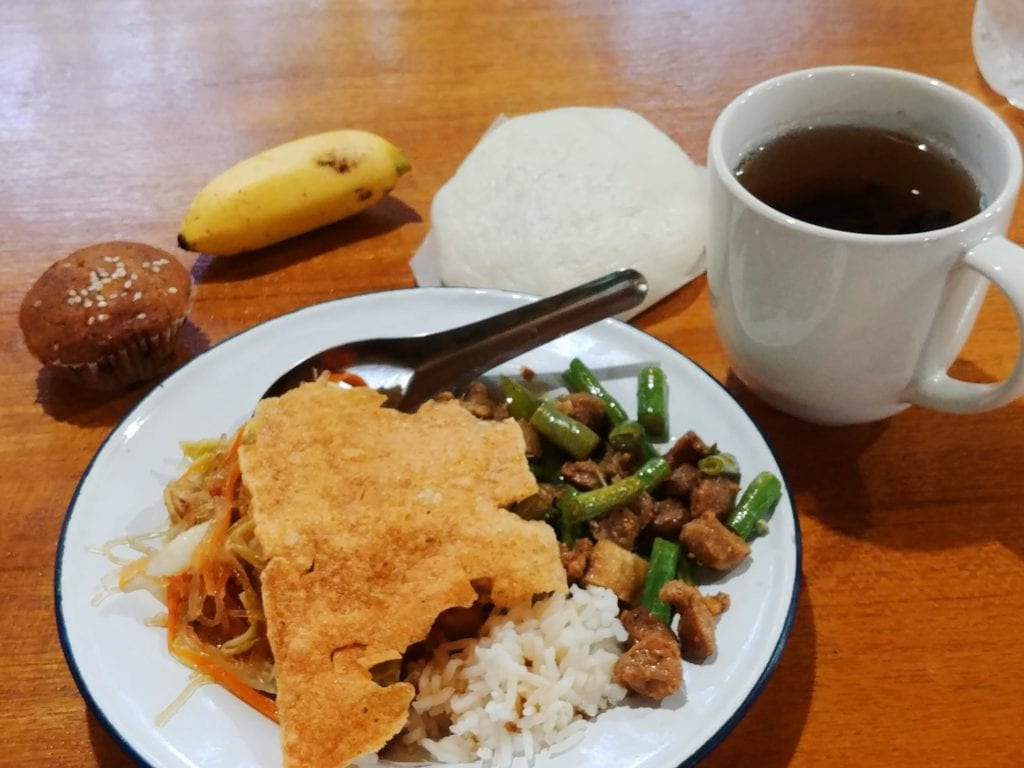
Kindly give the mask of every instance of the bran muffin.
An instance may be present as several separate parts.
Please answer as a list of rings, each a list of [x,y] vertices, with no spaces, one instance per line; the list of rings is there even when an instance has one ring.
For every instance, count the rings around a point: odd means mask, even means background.
[[[170,254],[144,244],[129,242],[107,242],[80,249],[50,266],[29,290],[22,302],[19,315],[20,324],[28,349],[59,377],[96,389],[116,389],[157,376],[173,364],[177,339],[187,313],[191,291],[191,280],[183,265]]]

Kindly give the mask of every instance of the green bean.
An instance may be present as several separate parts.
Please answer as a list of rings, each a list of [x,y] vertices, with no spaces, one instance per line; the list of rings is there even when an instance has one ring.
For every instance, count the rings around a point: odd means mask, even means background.
[[[737,459],[731,454],[719,452],[702,457],[698,462],[697,467],[705,474],[711,476],[724,476],[739,477],[741,473]]]
[[[676,578],[692,586],[696,586],[695,561],[685,553],[681,553],[679,559]]]
[[[671,471],[670,466],[661,457],[646,461],[634,474],[600,488],[570,495],[565,495],[558,500],[557,505],[569,521],[576,523],[600,517],[614,509],[628,504],[635,500],[645,491],[649,492],[655,489],[667,478]]]
[[[627,451],[641,457],[645,460],[659,456],[658,452],[649,438],[643,426],[638,421],[625,421],[610,429],[608,436],[608,442],[616,451]]]
[[[770,516],[781,497],[781,481],[773,473],[765,471],[758,474],[745,489],[735,507],[726,520],[726,525],[743,539],[749,539],[757,528]]]
[[[528,421],[540,403],[540,399],[522,384],[507,376],[501,375],[500,381],[509,406],[509,413],[512,418]]]
[[[629,476],[604,487],[560,498],[556,505],[563,513],[567,520],[574,522],[581,522],[599,517],[614,509],[630,503],[640,496],[644,489],[640,480],[633,476]]]
[[[563,373],[563,377],[569,389],[575,392],[586,392],[601,399],[605,405],[606,417],[610,425],[614,426],[628,419],[626,411],[598,380],[591,370],[579,358],[575,358],[570,362],[568,370]]]
[[[566,502],[562,501],[581,494],[578,490],[570,486],[565,486],[561,495],[556,503],[556,525],[559,541],[571,550],[573,548],[580,532],[580,523],[570,520],[564,508]]]
[[[558,483],[562,480],[561,468],[568,458],[559,448],[545,439],[542,443],[542,453],[529,462],[529,468],[538,482]]]
[[[580,526],[567,520],[563,514],[560,518],[559,534],[558,539],[570,550],[574,548],[576,542],[580,535]]]
[[[671,467],[665,460],[660,457],[655,457],[646,461],[632,476],[640,479],[646,492],[652,492],[668,478],[672,471]]]
[[[667,624],[671,617],[671,607],[659,598],[659,592],[666,582],[676,578],[680,556],[680,544],[661,538],[654,538],[647,573],[642,590],[641,605],[653,614],[659,617]]]
[[[590,428],[559,410],[553,400],[543,400],[529,419],[529,424],[545,437],[575,459],[584,459],[600,444],[600,437]]]
[[[658,366],[645,366],[640,372],[637,382],[637,419],[642,424],[651,440],[658,442],[665,442],[669,437],[667,402],[667,381],[664,371]]]

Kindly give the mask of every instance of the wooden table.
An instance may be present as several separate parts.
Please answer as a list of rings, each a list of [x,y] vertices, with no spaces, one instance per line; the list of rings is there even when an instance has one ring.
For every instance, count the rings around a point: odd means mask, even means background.
[[[131,764],[86,708],[63,661],[53,615],[53,560],[61,520],[79,476],[109,430],[147,390],[106,397],[68,390],[41,374],[20,338],[16,316],[22,294],[45,266],[79,246],[108,239],[133,239],[172,249],[183,209],[206,179],[241,156],[292,137],[347,125],[382,132],[407,151],[415,166],[390,199],[364,215],[249,258],[221,262],[178,252],[197,282],[187,342],[192,353],[268,318],[323,299],[415,284],[407,262],[428,228],[430,199],[495,116],[571,104],[615,104],[643,113],[701,160],[715,115],[744,86],[785,70],[829,63],[866,63],[914,69],[951,82],[991,105],[1024,138],[1024,118],[984,85],[973,63],[970,39],[972,3],[966,0],[758,2],[754,0],[623,0],[619,2],[321,2],[6,2],[0,10],[0,495],[0,765],[118,767]],[[950,416],[914,409],[876,425],[826,429],[801,423],[761,405],[735,380],[714,331],[703,277],[635,319],[635,324],[674,346],[726,383],[769,437],[790,480],[804,530],[804,582],[793,631],[778,668],[753,708],[705,766],[1010,766],[1024,761],[1024,472],[1024,401],[983,416]],[[1004,299],[991,294],[955,372],[976,380],[994,380],[1009,372],[1018,331]],[[1018,207],[1011,235],[1024,241],[1024,208]]]

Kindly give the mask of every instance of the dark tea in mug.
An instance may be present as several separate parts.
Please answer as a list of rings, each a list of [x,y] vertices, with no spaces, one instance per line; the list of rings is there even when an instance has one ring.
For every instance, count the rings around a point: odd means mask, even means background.
[[[980,189],[966,169],[944,149],[910,135],[872,127],[837,125],[806,128],[786,133],[761,145],[742,159],[734,173],[742,185],[769,206],[796,219],[835,230],[882,235],[907,234],[939,229],[966,221],[985,207]]]

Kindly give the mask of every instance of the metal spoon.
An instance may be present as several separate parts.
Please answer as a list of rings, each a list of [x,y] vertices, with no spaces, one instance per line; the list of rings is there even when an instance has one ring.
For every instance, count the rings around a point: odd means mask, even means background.
[[[388,404],[404,412],[413,412],[423,403],[440,392],[459,388],[486,371],[522,353],[568,333],[641,303],[647,292],[646,279],[634,269],[623,269],[555,295],[474,323],[428,335],[355,341],[327,349],[300,362],[275,381],[264,394],[264,398],[278,396],[304,382],[314,380],[325,371],[343,371],[358,376],[370,386],[388,395]]]

